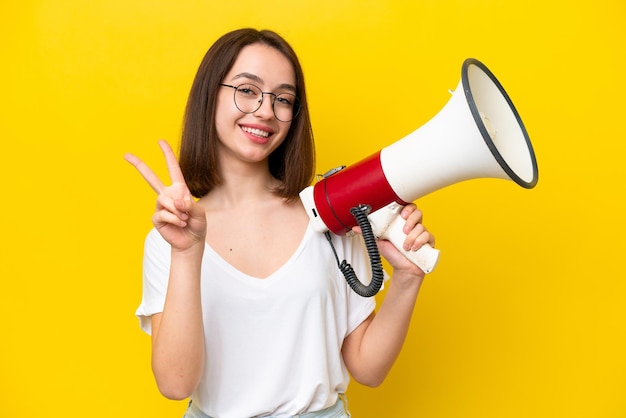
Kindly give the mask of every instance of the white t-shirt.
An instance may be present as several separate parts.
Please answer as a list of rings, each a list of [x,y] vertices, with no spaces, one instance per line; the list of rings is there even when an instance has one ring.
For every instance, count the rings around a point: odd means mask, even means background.
[[[342,341],[375,309],[375,298],[362,298],[350,289],[338,267],[330,245],[323,234],[315,231],[310,223],[297,250],[280,269],[265,279],[258,279],[242,273],[229,264],[207,245],[203,256],[201,286],[206,354],[206,363],[202,380],[191,398],[204,413],[217,418],[237,418],[273,415],[288,416],[327,408],[336,402],[338,394],[346,391],[350,379],[341,354]],[[154,228],[146,237],[143,271],[143,298],[137,312],[142,327],[147,333],[151,332],[151,315],[162,312],[167,288],[171,253],[169,245]],[[371,276],[370,264],[360,237],[340,237],[333,234],[333,242],[340,261],[346,258],[362,281],[367,282]]]

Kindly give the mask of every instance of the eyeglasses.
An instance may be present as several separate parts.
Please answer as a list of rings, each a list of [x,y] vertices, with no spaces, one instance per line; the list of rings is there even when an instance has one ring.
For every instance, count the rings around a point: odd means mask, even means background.
[[[296,117],[300,109],[300,103],[297,97],[290,93],[283,93],[277,94],[270,92],[263,92],[259,87],[252,84],[244,84],[237,86],[230,85],[221,83],[220,86],[228,87],[234,89],[234,102],[238,110],[247,114],[256,112],[261,106],[265,95],[269,95],[273,96],[272,103],[272,108],[276,119],[282,122],[290,122]]]

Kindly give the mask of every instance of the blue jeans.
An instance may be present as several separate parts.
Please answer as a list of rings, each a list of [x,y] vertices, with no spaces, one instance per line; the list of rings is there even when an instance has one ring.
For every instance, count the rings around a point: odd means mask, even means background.
[[[323,410],[296,415],[289,418],[350,418],[351,414],[348,410],[347,400],[344,394],[340,394],[336,404]],[[198,409],[191,401],[190,404],[183,418],[211,418]],[[269,416],[263,418],[277,418]]]

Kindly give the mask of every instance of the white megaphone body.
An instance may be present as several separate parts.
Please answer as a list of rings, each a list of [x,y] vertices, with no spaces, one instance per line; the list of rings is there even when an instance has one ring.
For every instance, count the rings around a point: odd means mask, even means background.
[[[521,119],[509,97],[494,75],[479,60],[469,58],[463,63],[461,78],[448,103],[427,123],[403,138],[355,164],[343,169],[337,169],[300,193],[300,198],[317,231],[344,235],[359,223],[351,210],[357,206],[368,207],[368,220],[377,239],[387,239],[425,272],[432,272],[437,262],[440,252],[427,245],[415,252],[405,252],[402,247],[405,236],[402,230],[404,222],[398,214],[401,207],[431,192],[462,181],[477,178],[498,178],[511,180],[525,188],[535,187],[538,177],[537,163],[530,140]]]

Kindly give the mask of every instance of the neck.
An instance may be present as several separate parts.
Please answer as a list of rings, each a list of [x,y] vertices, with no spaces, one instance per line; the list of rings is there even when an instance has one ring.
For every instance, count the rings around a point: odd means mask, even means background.
[[[273,190],[281,183],[270,174],[266,161],[265,163],[253,164],[229,165],[227,169],[222,169],[222,183],[201,199],[201,201],[207,209],[224,209],[253,204],[276,197]]]

